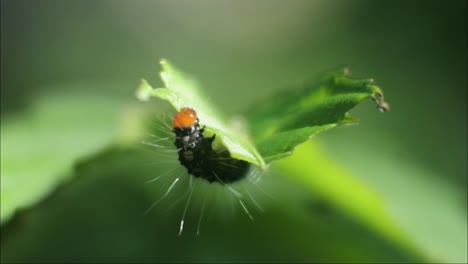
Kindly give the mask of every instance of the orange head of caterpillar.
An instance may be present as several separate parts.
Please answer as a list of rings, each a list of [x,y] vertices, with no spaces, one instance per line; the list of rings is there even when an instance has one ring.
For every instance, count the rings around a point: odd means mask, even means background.
[[[196,148],[203,139],[204,128],[200,128],[198,118],[196,112],[191,108],[183,108],[178,112],[176,113],[173,119],[173,131],[176,136],[176,140],[175,144],[178,149],[185,151],[188,149],[192,149]]]
[[[183,108],[174,116],[173,121],[173,127],[176,128],[186,128],[191,127],[197,124],[198,122],[197,114],[196,114],[195,110],[194,110],[190,108]]]

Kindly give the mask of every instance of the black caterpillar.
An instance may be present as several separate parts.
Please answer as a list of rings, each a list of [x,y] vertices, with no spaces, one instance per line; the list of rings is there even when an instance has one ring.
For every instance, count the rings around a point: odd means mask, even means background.
[[[200,128],[199,121],[196,112],[190,108],[183,108],[173,117],[173,131],[177,137],[174,144],[177,147],[178,157],[180,164],[187,168],[188,173],[194,176],[203,178],[210,182],[231,183],[240,180],[246,176],[250,166],[248,162],[232,158],[228,150],[224,150],[216,151],[212,148],[212,144],[215,139],[216,135],[209,137],[204,137],[205,127]]]

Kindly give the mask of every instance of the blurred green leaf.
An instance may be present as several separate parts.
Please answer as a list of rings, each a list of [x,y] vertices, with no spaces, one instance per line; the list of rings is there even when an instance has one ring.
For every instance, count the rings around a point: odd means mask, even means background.
[[[101,97],[96,93],[88,95],[70,92],[39,97],[27,111],[8,115],[2,117],[1,136],[1,222],[3,223],[9,219],[15,211],[37,203],[56,187],[70,178],[73,165],[78,159],[97,151],[110,144],[115,138],[119,100],[111,96]]]
[[[326,142],[330,154],[350,172],[362,181],[368,183],[379,196],[380,200],[386,211],[407,235],[415,246],[433,263],[467,263],[468,259],[467,228],[467,218],[466,195],[462,186],[454,186],[435,170],[425,168],[404,150],[408,147],[400,144],[399,139],[393,139],[388,135],[385,141],[369,142],[370,144],[361,146],[357,155],[350,155],[347,149],[355,147],[355,143],[343,138],[335,138]],[[354,201],[354,195],[350,197],[350,201]],[[376,144],[379,148],[376,156]]]
[[[273,95],[263,101],[257,103],[244,114],[248,119],[257,146],[264,159],[268,162],[290,155],[295,147],[319,132],[327,130],[339,124],[356,122],[347,112],[366,98],[373,98],[377,103],[379,110],[384,111],[388,109],[388,105],[383,101],[383,94],[379,87],[375,86],[372,79],[356,80],[349,78],[346,69],[337,71],[328,73],[316,78],[313,82],[300,89],[287,90]]]
[[[14,229],[15,223],[9,226],[4,237],[2,229],[1,261],[6,263],[15,262],[31,262],[35,260],[58,262],[179,262],[187,263],[237,262],[277,262],[278,258],[287,263],[305,262],[362,263],[374,263],[379,261],[409,263],[416,262],[414,258],[340,212],[314,199],[306,188],[281,174],[277,169],[262,179],[261,187],[275,198],[271,199],[264,197],[262,192],[251,192],[266,212],[259,212],[251,202],[245,201],[255,220],[251,221],[239,206],[235,206],[229,189],[217,184],[210,184],[203,180],[196,180],[194,193],[186,219],[186,229],[182,236],[177,236],[181,215],[185,205],[184,200],[177,202],[180,198],[187,198],[189,178],[185,178],[185,186],[173,190],[168,205],[160,207],[149,214],[143,215],[148,206],[165,193],[170,182],[144,185],[144,180],[155,176],[155,170],[166,171],[171,168],[159,165],[142,167],[142,160],[154,160],[154,154],[133,149],[113,149],[93,159],[76,170],[77,180],[66,186],[49,200],[23,215],[21,228]],[[205,207],[205,216],[201,224],[200,236],[195,236],[202,207],[202,201],[206,194],[210,195]],[[247,181],[243,183],[254,188],[258,188]],[[173,248],[185,254],[174,254]],[[239,190],[239,186],[232,186]]]
[[[387,206],[381,195],[376,190],[354,175],[347,169],[331,158],[326,155],[316,143],[310,142],[298,148],[294,156],[275,162],[274,167],[281,170],[289,176],[302,184],[312,193],[369,228],[405,250],[423,259],[422,255],[419,250],[415,247],[414,242],[407,232],[404,232],[392,213]]]

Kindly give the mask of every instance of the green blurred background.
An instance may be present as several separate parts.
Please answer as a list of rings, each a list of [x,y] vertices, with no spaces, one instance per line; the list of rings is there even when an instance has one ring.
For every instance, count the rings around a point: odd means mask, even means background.
[[[22,114],[36,111],[31,107],[41,100],[43,109],[73,108],[83,115],[40,119],[41,125],[47,127],[53,123],[56,134],[39,134],[18,125],[17,145],[10,148],[27,153],[38,148],[46,152],[60,141],[61,127],[76,124],[60,151],[89,158],[66,177],[68,182],[38,205],[22,212],[2,226],[1,261],[6,262],[23,261],[149,261],[224,261],[349,262],[378,261],[394,262],[423,261],[462,263],[467,261],[467,1],[457,1],[295,1],[50,1],[1,0],[1,85],[2,159],[10,154],[3,147],[3,129],[14,120],[24,120]],[[306,83],[314,74],[343,65],[350,67],[352,76],[374,78],[384,91],[392,110],[382,116],[371,102],[365,102],[351,112],[361,120],[358,126],[341,127],[314,137],[324,154],[375,191],[385,202],[385,206],[416,250],[410,250],[389,240],[330,205],[290,178],[286,171],[272,169],[265,177],[264,187],[274,198],[264,200],[265,213],[256,213],[252,223],[240,210],[221,220],[216,216],[225,213],[222,205],[202,224],[202,236],[196,236],[193,225],[183,237],[177,237],[178,224],[184,203],[178,204],[170,210],[159,210],[144,217],[142,213],[166,190],[167,184],[144,185],[144,182],[174,165],[136,166],[152,156],[138,151],[112,149],[90,157],[109,143],[102,131],[110,131],[109,138],[120,129],[118,124],[134,118],[127,110],[136,104],[134,92],[140,78],[147,78],[156,87],[163,85],[157,74],[160,58],[166,58],[199,81],[210,96],[210,101],[229,114],[238,113],[266,94]],[[47,101],[51,98],[75,98],[73,106]],[[53,166],[60,161],[44,152],[45,166]],[[35,172],[32,168],[28,188],[35,188]],[[78,151],[85,141],[90,145],[88,154]],[[20,196],[29,191],[22,188],[13,191]],[[91,96],[94,101],[80,100],[81,96]],[[194,208],[192,215],[195,223],[199,215]],[[2,172],[2,186],[6,182]]]

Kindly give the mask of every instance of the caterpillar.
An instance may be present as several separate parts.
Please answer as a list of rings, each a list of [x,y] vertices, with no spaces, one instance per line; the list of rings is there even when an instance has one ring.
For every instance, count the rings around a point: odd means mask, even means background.
[[[173,131],[176,137],[174,144],[176,146],[180,163],[186,168],[188,173],[196,177],[200,177],[210,182],[217,181],[224,184],[231,183],[242,179],[246,176],[250,166],[248,162],[231,158],[229,153],[226,149],[220,152],[213,149],[212,144],[216,137],[216,134],[210,137],[205,137],[203,133],[205,132],[205,126],[200,128],[199,120],[195,111],[191,108],[183,108],[173,117]]]
[[[200,231],[200,227],[207,201],[213,200],[207,198],[212,189],[219,192],[221,186],[225,186],[228,193],[237,201],[241,208],[252,221],[253,217],[248,209],[249,203],[263,212],[263,209],[254,197],[252,193],[259,190],[263,193],[265,192],[256,184],[260,181],[262,175],[259,170],[245,161],[232,158],[229,151],[223,146],[218,147],[219,144],[215,146],[216,134],[211,134],[206,131],[206,126],[201,126],[196,112],[193,108],[185,107],[176,112],[172,119],[172,128],[169,121],[160,123],[159,130],[166,135],[163,137],[156,136],[156,142],[142,142],[147,145],[158,148],[160,152],[172,155],[177,152],[178,161],[186,171],[189,177],[189,187],[185,193],[188,197],[185,206],[179,228],[179,235],[183,233],[185,218],[186,214],[197,184],[195,178],[205,181],[208,185],[215,184],[221,184],[221,185],[206,189],[204,193],[197,193],[204,196],[202,203],[200,215],[196,234],[198,235]],[[179,183],[188,177],[179,174],[172,182],[162,196],[156,201],[146,210],[145,214],[170,195]],[[172,175],[170,170],[147,182],[149,183],[157,181],[163,176]],[[172,139],[175,138],[171,146],[162,143]]]

